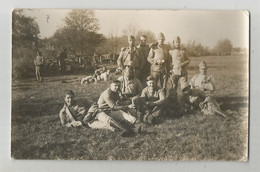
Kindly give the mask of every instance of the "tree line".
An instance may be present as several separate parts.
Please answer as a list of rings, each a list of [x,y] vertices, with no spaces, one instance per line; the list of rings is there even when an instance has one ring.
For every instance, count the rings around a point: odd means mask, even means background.
[[[94,54],[107,54],[111,53],[118,54],[121,48],[127,45],[127,34],[133,34],[137,39],[142,35],[146,35],[149,43],[155,42],[156,38],[154,33],[148,30],[139,29],[137,25],[129,24],[123,31],[123,35],[119,35],[119,31],[116,27],[112,29],[110,33],[106,36],[98,32],[100,28],[98,20],[95,15],[95,11],[93,10],[75,9],[68,13],[64,20],[65,25],[55,31],[54,35],[48,38],[40,39],[40,35],[39,26],[34,18],[25,15],[23,10],[19,9],[13,10],[12,21],[12,55],[13,61],[12,65],[13,69],[13,75],[22,75],[16,77],[24,77],[29,76],[34,73],[33,70],[34,67],[32,62],[38,51],[43,51],[44,56],[55,58],[64,47],[66,47],[69,53],[75,57],[84,56],[90,57]],[[218,41],[215,47],[211,49],[194,40],[182,45],[188,52],[190,56],[194,56],[225,55],[231,55],[233,51],[237,52],[241,50],[239,47],[234,48],[230,40],[226,39],[223,39]],[[167,44],[171,47],[171,42]]]

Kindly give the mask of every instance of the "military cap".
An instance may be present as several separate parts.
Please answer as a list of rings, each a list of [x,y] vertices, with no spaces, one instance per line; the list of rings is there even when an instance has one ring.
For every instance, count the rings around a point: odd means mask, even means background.
[[[159,33],[157,37],[158,38],[164,38],[165,40],[165,37],[163,33]]]
[[[148,76],[146,80],[147,81],[155,81],[155,78],[151,76]]]
[[[199,68],[207,68],[207,65],[205,61],[203,60],[202,60],[199,65]]]
[[[175,36],[177,37],[174,37],[173,42],[177,41],[181,42],[179,41],[181,40],[179,36]]]

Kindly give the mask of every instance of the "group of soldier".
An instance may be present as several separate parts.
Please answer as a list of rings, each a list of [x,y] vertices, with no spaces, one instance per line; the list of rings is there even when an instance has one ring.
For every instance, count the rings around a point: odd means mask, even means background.
[[[43,81],[43,77],[44,63],[45,63],[44,58],[41,51],[38,51],[37,54],[36,58],[34,60],[35,70],[36,78],[38,82],[42,82]],[[66,68],[66,64],[65,60],[67,57],[67,50],[65,47],[62,52],[61,50],[61,53],[57,56],[57,60],[60,72],[63,74],[65,72]]]
[[[122,132],[122,136],[129,136],[142,131],[141,130],[143,124],[151,125],[155,125],[159,124],[165,120],[169,119],[181,114],[188,114],[199,110],[202,114],[209,115],[217,114],[226,117],[225,113],[221,111],[212,94],[215,88],[212,77],[207,75],[207,65],[203,60],[199,65],[199,72],[188,82],[187,78],[188,72],[187,67],[190,61],[186,51],[180,46],[181,42],[180,37],[176,37],[173,41],[174,49],[170,50],[164,43],[165,39],[164,34],[160,33],[157,38],[157,43],[146,45],[146,36],[141,36],[139,45],[135,47],[135,37],[131,35],[128,38],[129,46],[122,48],[119,56],[117,60],[118,65],[118,69],[122,70],[122,76],[115,80],[111,80],[109,87],[100,96],[96,103],[81,105],[75,101],[73,91],[67,91],[65,94],[65,103],[59,114],[62,125],[69,127],[77,127],[83,125],[98,129],[106,129],[114,131],[118,130]],[[177,88],[182,92],[178,94]],[[168,83],[169,78],[170,88]]]

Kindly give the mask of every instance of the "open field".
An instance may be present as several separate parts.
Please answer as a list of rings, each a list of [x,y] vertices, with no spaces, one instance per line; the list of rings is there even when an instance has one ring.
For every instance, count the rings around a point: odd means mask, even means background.
[[[248,67],[248,61],[247,57],[241,56],[212,56],[208,57],[201,57],[191,58],[191,63],[189,67],[189,79],[197,72],[199,63],[203,58],[209,65],[208,74],[213,75],[215,79],[215,83],[217,90],[215,94],[223,110],[231,116],[227,118],[222,118],[218,116],[203,116],[200,114],[196,114],[168,120],[157,126],[148,126],[144,128],[142,133],[130,138],[122,138],[119,133],[115,133],[108,131],[85,128],[68,129],[61,126],[58,116],[59,111],[63,105],[63,94],[66,89],[74,89],[77,98],[82,99],[97,100],[101,92],[108,87],[108,82],[101,82],[95,85],[91,84],[80,86],[80,80],[84,75],[73,75],[59,76],[44,78],[44,82],[40,84],[36,82],[34,78],[16,81],[13,80],[12,87],[12,110],[11,153],[13,158],[20,159],[81,159],[124,160],[236,160],[246,160],[248,148]]]

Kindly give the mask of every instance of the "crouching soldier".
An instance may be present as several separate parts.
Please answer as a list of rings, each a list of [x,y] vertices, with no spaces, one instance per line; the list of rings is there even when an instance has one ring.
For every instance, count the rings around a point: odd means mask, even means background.
[[[137,124],[137,120],[135,112],[133,105],[127,101],[123,101],[121,96],[120,93],[120,81],[116,80],[110,82],[110,87],[101,94],[98,100],[98,108],[101,109],[99,113],[103,113],[111,117],[118,127],[119,128],[123,131],[122,136],[127,136],[136,133],[140,132],[141,129],[139,124]]]
[[[147,87],[143,89],[141,96],[142,106],[140,111],[145,114],[144,115],[143,121],[149,124],[155,124],[159,123],[161,119],[164,115],[164,110],[165,106],[164,105],[166,102],[167,101],[165,93],[165,89],[162,89],[156,85],[155,80],[152,76],[148,76],[147,79]]]
[[[60,120],[62,125],[68,127],[79,127],[83,125],[84,124],[84,120],[85,115],[92,111],[93,108],[90,108],[88,113],[88,109],[90,105],[89,103],[84,103],[75,101],[75,97],[73,91],[70,90],[65,93],[64,104],[63,108],[61,109],[59,114]],[[114,128],[110,126],[110,120],[108,116],[104,114],[100,114],[100,115],[95,118],[94,118],[86,123],[90,128],[101,129],[106,129],[114,131],[115,130]]]

